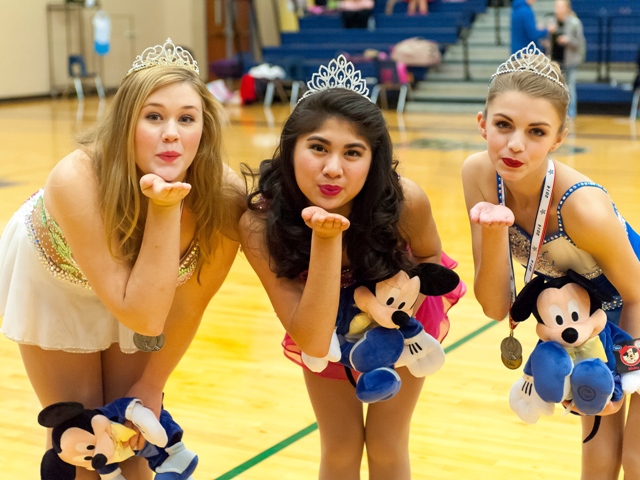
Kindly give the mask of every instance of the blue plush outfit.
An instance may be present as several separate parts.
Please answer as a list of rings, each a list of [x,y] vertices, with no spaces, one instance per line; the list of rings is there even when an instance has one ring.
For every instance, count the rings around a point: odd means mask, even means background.
[[[159,420],[160,423],[167,433],[168,442],[165,448],[158,447],[148,442],[146,442],[142,450],[136,452],[136,456],[142,457],[146,459],[149,465],[150,469],[154,471],[165,462],[169,455],[165,449],[174,445],[182,440],[183,432],[182,428],[177,424],[166,410],[162,409]],[[106,406],[97,408],[96,410],[113,422],[123,424],[126,422],[125,413],[133,398],[120,398],[110,403]],[[162,473],[155,476],[156,480],[166,479],[169,480],[177,480],[188,479],[195,469],[198,462],[197,455],[186,470],[180,474],[172,473]],[[118,469],[118,464],[109,464],[104,467],[97,470],[99,474],[103,475],[111,473]]]
[[[511,50],[512,54],[526,47],[533,41],[537,44],[542,38],[546,37],[548,33],[547,29],[538,30],[536,23],[535,16],[532,7],[524,0],[513,0],[512,4],[511,21]]]
[[[549,403],[558,403],[564,400],[563,395],[565,379],[571,372],[571,381],[574,403],[584,414],[597,414],[605,407],[609,400],[616,402],[623,397],[621,378],[616,369],[616,361],[613,351],[613,345],[623,343],[633,337],[608,320],[602,332],[598,335],[607,358],[606,362],[596,358],[590,358],[575,364],[565,349],[558,342],[548,341],[539,341],[530,356],[524,368],[524,374],[533,377],[535,389],[542,400]]]

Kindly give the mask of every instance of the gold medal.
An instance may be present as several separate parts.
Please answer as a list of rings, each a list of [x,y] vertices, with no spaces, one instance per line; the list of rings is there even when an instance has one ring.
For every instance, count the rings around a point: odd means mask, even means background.
[[[500,346],[502,363],[508,368],[513,370],[519,368],[522,363],[522,347],[519,341],[511,334],[502,341]]]
[[[165,338],[163,333],[157,336],[145,336],[134,332],[133,339],[134,343],[139,350],[145,352],[152,352],[160,350],[164,346]]]

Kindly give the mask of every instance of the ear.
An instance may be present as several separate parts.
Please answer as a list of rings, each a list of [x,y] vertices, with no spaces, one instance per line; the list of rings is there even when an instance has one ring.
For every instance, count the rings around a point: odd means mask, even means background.
[[[613,301],[613,297],[604,292],[600,291],[594,283],[576,272],[570,269],[567,271],[567,275],[572,282],[577,284],[583,288],[588,292],[591,299],[595,299],[600,302],[608,302]]]
[[[532,314],[538,298],[540,294],[546,287],[544,277],[537,276],[524,286],[523,288],[517,296],[515,301],[511,307],[510,312],[511,318],[516,322],[520,322],[526,320]]]
[[[487,139],[486,128],[486,120],[484,116],[484,112],[480,111],[477,115],[477,119],[479,131],[481,135],[485,140]]]
[[[563,131],[559,133],[556,139],[549,152],[553,152],[554,151],[562,145],[568,134],[569,130],[569,128],[568,127],[563,130]]]
[[[38,416],[38,423],[42,426],[52,428],[58,426],[67,421],[81,414],[84,410],[83,404],[76,402],[59,402],[48,406],[41,411]]]
[[[429,263],[420,263],[409,272],[409,277],[418,276],[420,279],[420,293],[429,296],[438,296],[443,295],[452,291],[457,287],[460,282],[459,276],[452,270],[439,264]]]
[[[76,475],[76,467],[65,462],[55,453],[53,449],[49,449],[45,453],[42,459],[40,472],[41,474],[41,480],[74,480]]]

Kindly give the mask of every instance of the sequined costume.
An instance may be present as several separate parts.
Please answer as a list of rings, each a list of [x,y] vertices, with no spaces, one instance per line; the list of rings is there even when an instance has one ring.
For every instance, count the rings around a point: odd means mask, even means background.
[[[605,276],[593,257],[587,252],[578,248],[564,229],[562,217],[562,208],[568,197],[580,188],[589,187],[599,188],[607,193],[604,187],[592,182],[579,182],[569,188],[562,196],[557,207],[558,232],[545,237],[535,265],[535,273],[549,277],[559,277],[566,274],[567,269],[572,269],[595,283],[600,290],[613,296],[614,300],[602,305],[609,319],[617,325],[623,301],[617,291]],[[509,236],[511,252],[513,259],[524,266],[528,261],[531,238],[520,226],[515,224],[509,228]],[[640,237],[619,213],[614,205],[614,209],[627,234],[630,243],[636,255],[640,260]],[[500,189],[500,175],[497,179],[498,201],[502,201],[503,193]]]
[[[47,211],[44,204],[44,191],[40,190],[26,201],[9,221],[0,240],[0,316],[4,317],[1,330],[8,338],[19,343],[39,346],[44,349],[61,350],[78,353],[87,353],[105,350],[117,342],[124,353],[131,353],[138,351],[133,342],[133,332],[119,322],[102,303],[91,287],[75,260],[60,228]],[[190,247],[180,263],[179,284],[186,282],[191,276],[197,264],[199,249],[197,242]]]

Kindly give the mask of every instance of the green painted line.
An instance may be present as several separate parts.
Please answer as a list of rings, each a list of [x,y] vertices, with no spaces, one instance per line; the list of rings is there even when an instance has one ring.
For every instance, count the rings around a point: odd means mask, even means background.
[[[311,433],[319,428],[316,422],[282,441],[270,448],[250,459],[237,467],[218,477],[214,480],[228,480],[234,478],[245,471],[285,448],[291,444]]]
[[[312,424],[257,455],[233,469],[214,479],[215,480],[229,480],[236,477],[247,470],[282,450],[288,446],[318,429],[318,423]],[[492,321],[472,332],[444,349],[447,353],[457,348],[500,322]]]

